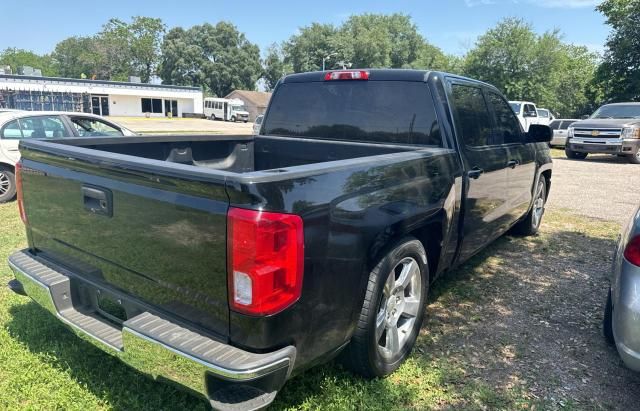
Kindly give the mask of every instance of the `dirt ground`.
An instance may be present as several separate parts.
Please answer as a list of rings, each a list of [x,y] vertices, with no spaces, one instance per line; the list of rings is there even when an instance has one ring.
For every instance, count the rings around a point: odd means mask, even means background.
[[[204,134],[208,133],[217,134],[252,134],[253,123],[235,123],[220,121],[214,121],[203,119],[177,118],[155,118],[133,117],[115,117],[113,116],[108,118],[140,134]]]
[[[613,347],[606,343],[600,331],[612,256],[620,226],[628,220],[640,201],[640,166],[627,164],[623,159],[601,156],[586,161],[554,159],[553,186],[540,234],[529,238],[505,237],[436,285],[418,349],[425,353],[437,349],[431,356],[441,356],[462,370],[466,380],[483,381],[493,387],[529,400],[540,400],[539,409],[599,409],[640,410],[640,375],[625,368]],[[493,408],[504,409],[505,405],[497,398]]]

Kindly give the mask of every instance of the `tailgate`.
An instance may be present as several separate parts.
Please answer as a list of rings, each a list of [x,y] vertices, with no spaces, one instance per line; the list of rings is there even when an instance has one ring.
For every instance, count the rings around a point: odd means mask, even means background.
[[[162,172],[154,172],[150,160],[140,159],[141,168],[131,163],[138,158],[126,156],[129,161],[97,160],[101,151],[84,150],[92,155],[84,160],[81,155],[68,156],[22,148],[22,171],[24,201],[30,235],[30,247],[44,257],[68,269],[83,285],[130,297],[140,306],[146,306],[221,336],[228,336],[228,317],[226,259],[226,215],[228,203],[223,176],[218,181],[196,175],[190,179],[187,166],[175,165],[177,171],[173,176],[169,165],[162,167]]]

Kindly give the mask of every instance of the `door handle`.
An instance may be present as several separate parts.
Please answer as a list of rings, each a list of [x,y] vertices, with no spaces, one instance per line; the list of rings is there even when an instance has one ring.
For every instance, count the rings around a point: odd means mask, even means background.
[[[110,217],[113,215],[112,198],[112,194],[110,190],[98,187],[83,185],[81,189],[83,200],[84,209],[90,213]]]
[[[513,169],[517,167],[520,163],[518,160],[510,160],[507,164],[507,166]]]
[[[484,170],[478,167],[475,167],[470,170],[469,170],[467,174],[468,174],[469,178],[476,179],[478,179],[484,172]]]

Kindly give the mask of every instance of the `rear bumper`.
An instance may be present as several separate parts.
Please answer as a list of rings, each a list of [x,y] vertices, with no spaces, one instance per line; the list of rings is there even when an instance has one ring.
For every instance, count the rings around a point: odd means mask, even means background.
[[[631,155],[635,154],[640,147],[640,140],[610,139],[606,139],[590,141],[589,139],[579,138],[573,138],[569,140],[568,139],[567,148],[572,151],[586,153],[616,154]]]
[[[177,324],[154,313],[144,312],[117,325],[96,313],[74,305],[71,279],[73,274],[33,255],[27,249],[15,253],[9,257],[9,265],[26,294],[68,326],[79,336],[105,351],[116,356],[132,367],[157,379],[166,379],[206,398],[214,409],[259,409],[268,405],[289,376],[295,360],[296,350],[292,345],[270,353],[251,353],[213,339]]]
[[[623,259],[621,263],[615,284],[615,289],[612,290],[613,306],[613,330],[618,352],[626,366],[636,371],[640,371],[640,269]]]

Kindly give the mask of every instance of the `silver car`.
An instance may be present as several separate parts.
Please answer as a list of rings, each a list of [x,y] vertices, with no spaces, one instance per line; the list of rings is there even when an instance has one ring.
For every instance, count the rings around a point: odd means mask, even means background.
[[[575,119],[554,119],[549,125],[553,132],[553,136],[552,141],[548,144],[551,146],[556,146],[565,147],[567,139],[568,131],[569,126],[579,120]]]
[[[614,258],[614,263],[610,281],[610,286],[603,323],[604,336],[610,343],[615,344],[618,352],[626,366],[635,371],[640,371],[640,206],[631,220],[623,230]]]

